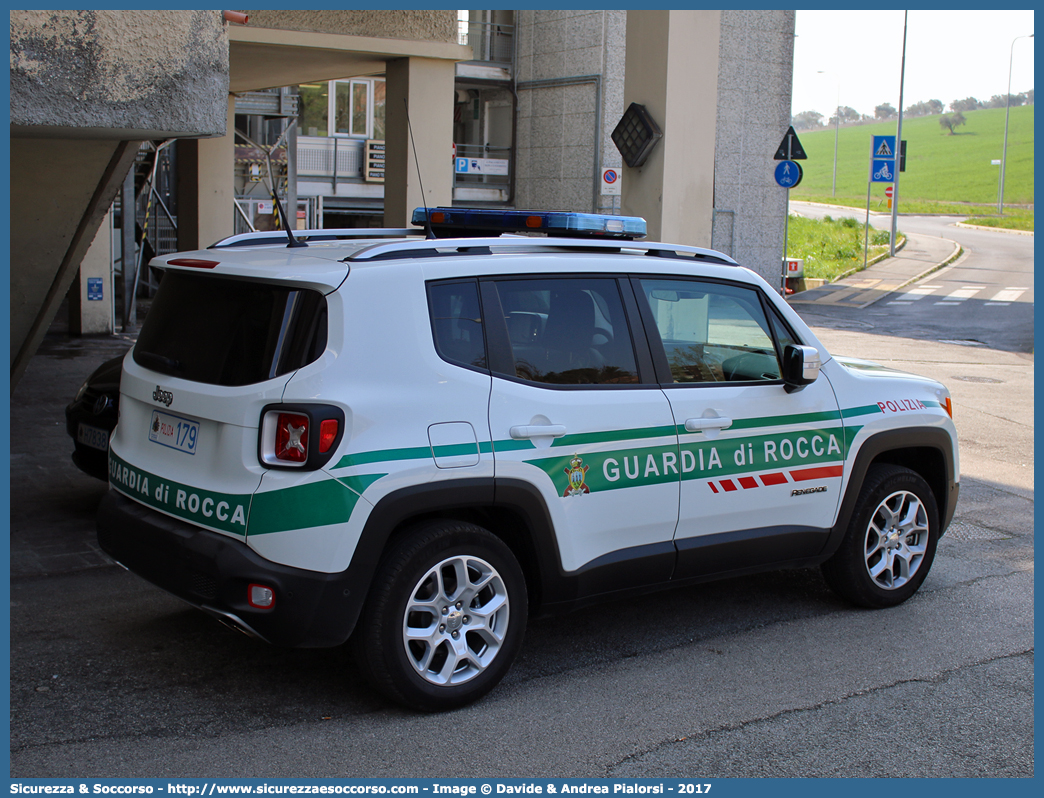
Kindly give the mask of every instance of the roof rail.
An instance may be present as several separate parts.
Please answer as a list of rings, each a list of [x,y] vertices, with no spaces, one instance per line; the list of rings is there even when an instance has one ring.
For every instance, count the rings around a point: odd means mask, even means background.
[[[364,248],[344,259],[348,263],[399,259],[499,253],[514,253],[567,250],[603,254],[639,254],[648,256],[687,259],[730,265],[739,265],[732,258],[718,251],[703,248],[654,242],[555,238],[546,237],[506,236],[490,238],[468,238],[401,241],[375,244]]]
[[[343,229],[319,229],[295,231],[295,239],[310,242],[375,238],[401,238],[409,236],[425,236],[425,230],[418,228],[347,228]],[[233,235],[211,245],[208,249],[213,249],[243,246],[254,246],[272,244],[284,244],[288,241],[284,230],[255,232]]]

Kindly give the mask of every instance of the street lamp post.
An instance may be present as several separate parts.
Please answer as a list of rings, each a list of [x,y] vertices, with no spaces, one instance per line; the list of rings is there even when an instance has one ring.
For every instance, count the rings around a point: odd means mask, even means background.
[[[1018,39],[1025,38],[1034,38],[1034,33],[1029,35],[1019,36],[1014,39],[1011,44],[1009,62],[1009,76],[1008,87],[1005,99],[1005,124],[1001,166],[998,205],[998,213],[1003,215],[1003,199],[1006,164],[1006,155],[1008,132],[1010,101],[1011,83],[1013,60],[1013,52],[1014,44]]]
[[[838,140],[840,116],[840,82],[839,77],[835,75],[835,79],[837,83],[837,102],[835,110],[835,133],[834,152],[833,171],[832,196],[836,197],[837,158],[838,152]],[[818,71],[818,74],[831,74],[824,71]]]

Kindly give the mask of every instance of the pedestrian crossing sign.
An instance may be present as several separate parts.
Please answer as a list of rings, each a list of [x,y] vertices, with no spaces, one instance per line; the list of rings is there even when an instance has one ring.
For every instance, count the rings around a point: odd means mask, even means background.
[[[896,136],[873,136],[872,158],[877,159],[890,159],[894,160],[896,151],[895,140],[896,142]]]

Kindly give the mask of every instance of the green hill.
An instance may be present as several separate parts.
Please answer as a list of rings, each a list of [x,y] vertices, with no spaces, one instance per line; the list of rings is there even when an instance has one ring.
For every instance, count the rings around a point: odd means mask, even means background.
[[[970,203],[989,205],[997,204],[1000,166],[991,165],[991,160],[1001,160],[1003,145],[1005,109],[982,109],[965,113],[967,124],[957,127],[954,136],[939,125],[939,116],[904,118],[902,136],[908,142],[906,171],[900,175],[900,190],[903,201]],[[865,205],[868,179],[869,153],[872,135],[896,135],[896,120],[887,122],[841,127],[838,138],[837,196],[844,204]],[[1034,203],[1034,106],[1010,108],[1004,205],[1025,205]],[[790,192],[792,199],[813,199],[830,201],[834,152],[834,128],[824,128],[816,131],[800,131],[798,135],[809,159],[801,163],[805,175],[801,184]],[[872,189],[873,207],[879,208],[884,199],[884,183],[876,183]]]

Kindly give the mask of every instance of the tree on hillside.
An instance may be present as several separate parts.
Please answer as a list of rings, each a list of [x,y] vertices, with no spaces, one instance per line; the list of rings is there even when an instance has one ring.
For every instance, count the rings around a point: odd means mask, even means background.
[[[1034,105],[1034,89],[1030,89],[1026,92],[1027,100],[1027,105]]]
[[[960,111],[956,111],[951,114],[945,114],[940,117],[940,126],[949,130],[949,135],[955,135],[955,127],[966,124],[966,119]]]
[[[834,116],[830,116],[829,124],[833,126],[840,115],[840,124],[859,122],[862,118],[859,112],[848,106],[839,107]]]
[[[944,106],[942,102],[936,99],[930,99],[932,100],[919,102],[908,107],[905,112],[907,116],[914,117],[941,114],[944,110]]]
[[[994,108],[1002,108],[1006,107],[1006,95],[993,95],[987,105],[987,107]],[[1007,95],[1010,107],[1017,107],[1026,103],[1027,98],[1025,94],[1020,93],[1016,95]]]
[[[883,103],[883,104],[875,106],[875,119],[890,119],[897,116],[897,110],[889,103]]]
[[[983,104],[974,97],[970,96],[962,100],[956,100],[950,103],[951,110],[955,112],[962,112],[976,110],[984,106]]]
[[[796,130],[808,130],[822,127],[822,123],[823,115],[814,111],[805,111],[792,116],[792,123]]]

